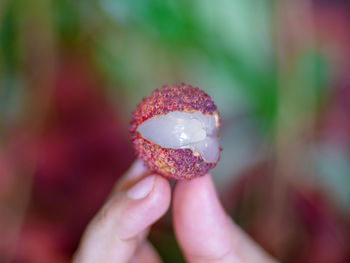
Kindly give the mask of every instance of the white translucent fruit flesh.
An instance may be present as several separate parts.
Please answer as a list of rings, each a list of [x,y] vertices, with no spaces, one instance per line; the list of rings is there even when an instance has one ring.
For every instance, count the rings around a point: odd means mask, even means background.
[[[198,112],[190,113],[175,111],[164,115],[148,119],[139,126],[138,126],[137,130],[143,138],[159,145],[164,148],[181,149],[189,148],[201,155],[206,162],[215,162],[219,155],[219,147],[217,135],[216,119],[215,116],[207,116]]]

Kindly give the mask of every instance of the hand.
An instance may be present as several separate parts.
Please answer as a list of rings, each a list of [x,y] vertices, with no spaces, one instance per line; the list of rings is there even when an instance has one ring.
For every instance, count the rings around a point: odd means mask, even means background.
[[[171,189],[168,181],[159,175],[154,174],[143,177],[147,172],[142,161],[137,160],[126,174],[115,187],[107,201],[88,226],[72,263],[110,262],[126,263],[130,262],[141,263],[157,263],[162,261],[146,238],[147,232],[152,224],[165,214],[169,207],[171,198]],[[173,221],[176,237],[187,261],[191,263],[221,263],[225,262],[234,263],[269,263],[276,262],[253,242],[230,218],[225,212],[219,201],[210,174],[190,181],[181,181],[176,183],[173,195]]]

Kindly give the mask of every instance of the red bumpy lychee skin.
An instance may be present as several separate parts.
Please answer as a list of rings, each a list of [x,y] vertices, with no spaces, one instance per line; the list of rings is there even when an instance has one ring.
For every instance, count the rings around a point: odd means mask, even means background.
[[[180,149],[164,148],[143,138],[140,133],[136,130],[138,126],[148,119],[154,117],[166,114],[170,112],[177,111],[192,113],[196,111],[209,116],[215,116],[217,125],[219,127],[219,115],[216,106],[210,97],[198,88],[183,84],[179,85],[164,86],[160,89],[154,90],[150,97],[144,98],[138,105],[137,110],[133,113],[130,131],[132,135],[132,141],[138,158],[143,159],[150,170],[160,174],[170,179],[179,179],[177,180],[190,179],[204,175],[209,171],[215,167],[220,157],[214,162],[207,162],[202,158],[200,154],[195,152],[190,149]]]

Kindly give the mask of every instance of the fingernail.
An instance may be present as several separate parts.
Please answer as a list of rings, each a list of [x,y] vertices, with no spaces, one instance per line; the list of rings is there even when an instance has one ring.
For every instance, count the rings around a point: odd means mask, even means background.
[[[146,177],[137,183],[131,188],[127,191],[127,194],[129,198],[136,200],[144,198],[150,193],[153,187],[155,179],[155,175],[151,175]]]

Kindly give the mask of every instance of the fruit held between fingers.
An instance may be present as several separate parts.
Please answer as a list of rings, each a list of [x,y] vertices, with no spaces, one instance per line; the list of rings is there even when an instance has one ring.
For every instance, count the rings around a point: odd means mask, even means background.
[[[132,140],[138,158],[142,158],[150,169],[169,178],[180,179],[189,179],[204,175],[216,166],[220,156],[220,149],[218,141],[218,131],[220,124],[219,115],[215,104],[209,96],[198,88],[193,87],[189,85],[181,84],[180,85],[164,86],[160,89],[154,90],[150,97],[145,98],[138,105],[137,109],[133,114],[131,125]]]

